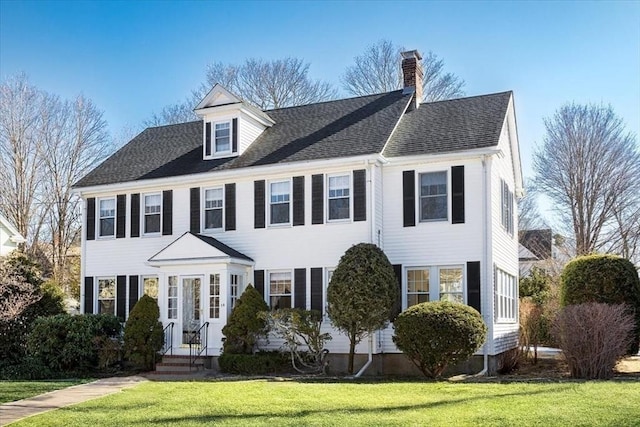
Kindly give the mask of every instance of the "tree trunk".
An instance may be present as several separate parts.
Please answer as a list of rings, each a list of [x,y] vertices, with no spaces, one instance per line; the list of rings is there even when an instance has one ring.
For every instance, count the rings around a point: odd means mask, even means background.
[[[350,338],[350,348],[349,353],[348,368],[348,372],[351,376],[352,375],[354,370],[354,358],[356,342],[356,334],[352,333],[349,338]]]

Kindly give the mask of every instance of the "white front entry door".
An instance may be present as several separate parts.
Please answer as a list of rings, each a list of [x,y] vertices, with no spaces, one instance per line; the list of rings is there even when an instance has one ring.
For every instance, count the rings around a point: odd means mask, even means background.
[[[182,277],[182,345],[188,345],[190,339],[200,327],[202,323],[202,277]]]

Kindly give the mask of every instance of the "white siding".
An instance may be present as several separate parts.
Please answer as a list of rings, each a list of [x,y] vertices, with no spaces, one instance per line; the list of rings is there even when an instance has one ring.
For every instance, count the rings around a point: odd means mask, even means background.
[[[501,180],[505,180],[511,191],[515,192],[515,176],[507,120],[500,135],[498,148],[502,150],[503,155],[494,157],[491,170],[491,192],[492,232],[491,236],[492,244],[492,265],[518,278],[519,273],[518,259],[517,214],[514,220],[514,234],[507,232],[501,222]],[[494,323],[493,330],[493,345],[490,351],[491,354],[497,354],[516,346],[519,326],[516,318],[516,322],[504,322]],[[493,313],[495,317],[495,302],[493,302]]]
[[[264,131],[265,127],[249,116],[245,113],[241,113],[238,122],[238,150],[240,155],[248,148],[250,144],[254,142],[260,134]]]

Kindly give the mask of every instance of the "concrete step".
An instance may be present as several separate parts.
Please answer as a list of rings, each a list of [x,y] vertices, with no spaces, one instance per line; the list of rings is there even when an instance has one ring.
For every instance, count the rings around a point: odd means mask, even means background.
[[[187,366],[190,362],[190,357],[188,356],[174,356],[172,355],[168,356],[164,355],[162,359],[162,363],[165,364],[187,364]],[[201,357],[195,359],[195,364],[203,365],[205,360]]]
[[[166,363],[160,363],[156,364],[156,368],[155,372],[188,372],[202,370],[204,365],[194,365],[193,367],[188,364]]]

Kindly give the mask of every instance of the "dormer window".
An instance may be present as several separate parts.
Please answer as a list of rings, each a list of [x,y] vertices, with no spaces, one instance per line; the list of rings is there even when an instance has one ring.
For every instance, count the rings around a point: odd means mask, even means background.
[[[204,154],[205,158],[215,157],[229,155],[236,151],[238,149],[233,145],[235,127],[232,124],[232,120],[227,121],[213,122],[206,122],[205,127],[205,141]],[[237,119],[233,119],[234,122]]]

